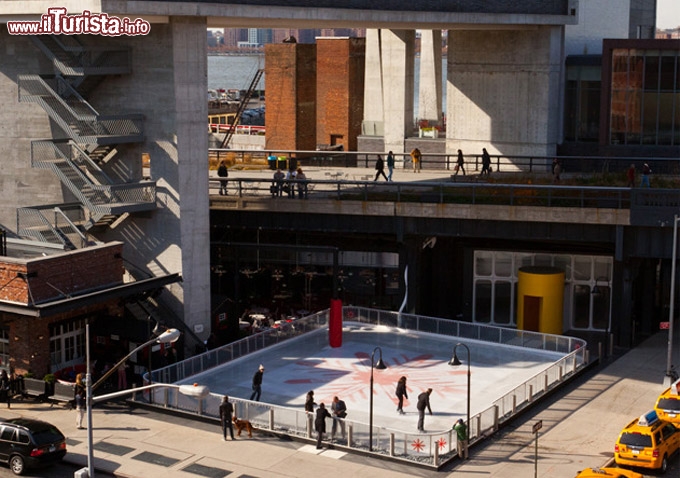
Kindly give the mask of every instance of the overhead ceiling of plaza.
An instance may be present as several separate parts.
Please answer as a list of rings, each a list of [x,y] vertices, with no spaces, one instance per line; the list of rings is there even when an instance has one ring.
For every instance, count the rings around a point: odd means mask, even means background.
[[[208,18],[208,27],[296,28],[360,28],[429,29],[482,28],[491,26],[495,29],[502,28],[522,28],[535,25],[564,25],[577,23],[578,0],[526,0],[519,2],[512,0],[449,0],[427,1],[399,0],[270,0],[157,1],[153,0],[137,1],[131,0],[64,0],[56,3],[72,14],[87,10],[91,12],[105,12],[111,15],[141,17],[152,23],[166,23],[171,16],[195,16]],[[56,5],[52,0],[28,0],[20,2],[0,2],[0,21],[34,19]]]

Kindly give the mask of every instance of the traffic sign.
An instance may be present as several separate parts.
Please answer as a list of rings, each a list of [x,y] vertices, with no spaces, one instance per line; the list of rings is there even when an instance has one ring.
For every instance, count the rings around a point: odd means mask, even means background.
[[[542,427],[542,420],[539,420],[534,424],[532,428],[532,431],[535,435]]]
[[[668,330],[670,327],[670,322],[666,321],[664,322],[660,322],[659,326],[660,330]]]

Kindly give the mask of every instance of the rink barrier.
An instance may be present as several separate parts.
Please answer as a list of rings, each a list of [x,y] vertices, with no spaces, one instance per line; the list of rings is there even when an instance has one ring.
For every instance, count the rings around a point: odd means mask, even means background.
[[[470,446],[496,433],[503,424],[551,391],[567,381],[587,364],[586,342],[581,339],[466,322],[357,307],[343,307],[343,321],[397,328],[450,336],[456,340],[470,340],[563,353],[563,357],[496,400],[486,409],[470,417],[469,432]],[[373,451],[369,451],[369,425],[363,422],[345,419],[347,439],[342,440],[327,433],[325,443],[346,451],[378,456],[437,470],[450,461],[457,459],[456,436],[452,429],[418,433],[373,425]],[[270,346],[328,326],[329,311],[325,310],[293,321],[278,329],[270,329],[153,372],[153,382],[171,383],[186,380],[192,376]],[[230,397],[238,417],[247,419],[258,429],[308,440],[315,440],[312,415],[299,409]],[[139,393],[132,399],[155,406],[219,421],[219,407],[222,396],[214,393],[200,400],[179,394],[175,388],[153,390],[148,400]]]

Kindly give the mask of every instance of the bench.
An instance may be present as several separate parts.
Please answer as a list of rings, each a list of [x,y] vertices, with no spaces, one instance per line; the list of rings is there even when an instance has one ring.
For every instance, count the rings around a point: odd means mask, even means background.
[[[72,409],[74,405],[74,388],[75,384],[64,383],[58,382],[54,382],[54,393],[48,397],[51,407],[56,403],[60,403],[64,405],[67,409]]]
[[[23,378],[23,387],[22,396],[29,396],[36,397],[37,400],[42,401],[47,400],[47,383],[41,379],[27,378]]]

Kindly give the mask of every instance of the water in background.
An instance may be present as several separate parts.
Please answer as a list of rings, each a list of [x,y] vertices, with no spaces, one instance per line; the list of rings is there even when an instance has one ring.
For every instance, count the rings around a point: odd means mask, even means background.
[[[228,89],[247,89],[254,76],[258,69],[264,69],[264,55],[238,56],[235,55],[225,56],[208,56],[208,88],[211,89],[223,88]],[[417,56],[415,59],[414,113],[416,117],[418,112],[419,84],[419,70],[420,60]],[[442,67],[442,81],[446,81],[446,73],[447,61],[444,57]],[[266,90],[264,74],[255,89]],[[443,86],[443,111],[446,112],[446,88]]]

